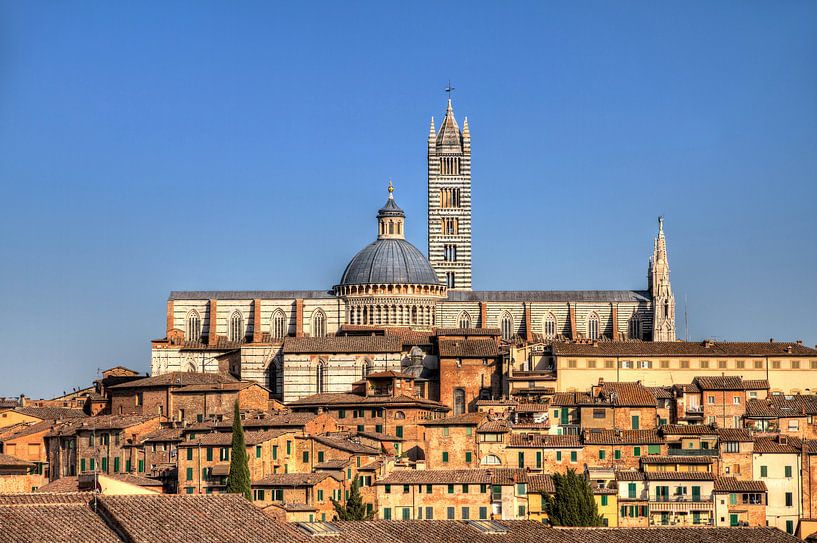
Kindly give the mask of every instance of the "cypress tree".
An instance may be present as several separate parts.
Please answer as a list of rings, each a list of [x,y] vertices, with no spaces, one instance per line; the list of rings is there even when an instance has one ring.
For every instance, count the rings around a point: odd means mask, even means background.
[[[598,509],[590,485],[584,477],[576,473],[574,469],[569,469],[565,475],[553,474],[555,493],[551,496],[547,496],[548,514],[551,524],[555,526],[600,526],[604,524],[602,518],[598,513]]]
[[[248,464],[248,459],[246,449],[244,432],[241,420],[238,401],[236,400],[234,406],[234,418],[232,427],[231,460],[229,473],[226,486],[226,492],[243,494],[246,499],[251,500],[252,496],[250,474]]]
[[[340,520],[345,521],[349,520],[353,521],[372,520],[375,514],[374,510],[367,512],[365,503],[363,503],[360,491],[360,479],[356,474],[351,487],[349,497],[344,505],[333,498],[330,498],[335,510],[335,520]]]

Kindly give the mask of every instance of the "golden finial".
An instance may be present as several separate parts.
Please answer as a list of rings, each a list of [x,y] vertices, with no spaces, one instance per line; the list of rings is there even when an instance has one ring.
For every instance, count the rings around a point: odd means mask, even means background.
[[[393,197],[394,187],[391,179],[389,179],[389,187],[388,185],[389,198],[391,198]]]

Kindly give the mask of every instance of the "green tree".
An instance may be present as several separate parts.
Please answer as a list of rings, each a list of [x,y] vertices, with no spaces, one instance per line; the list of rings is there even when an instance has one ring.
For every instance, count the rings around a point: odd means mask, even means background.
[[[547,497],[547,507],[549,519],[553,526],[600,526],[604,524],[602,518],[598,513],[598,509],[590,485],[584,477],[578,474],[571,468],[565,475],[557,474],[552,474],[555,491],[553,495]]]
[[[349,497],[346,501],[345,505],[334,499],[330,498],[335,510],[335,520],[350,521],[372,520],[375,515],[375,510],[367,511],[366,504],[362,502],[362,497],[360,493],[360,478],[356,475],[351,486]]]
[[[252,496],[251,489],[251,484],[247,453],[245,443],[245,437],[240,415],[239,404],[236,399],[234,406],[234,416],[232,429],[231,458],[230,468],[226,486],[226,492],[243,494],[246,499],[251,500]]]

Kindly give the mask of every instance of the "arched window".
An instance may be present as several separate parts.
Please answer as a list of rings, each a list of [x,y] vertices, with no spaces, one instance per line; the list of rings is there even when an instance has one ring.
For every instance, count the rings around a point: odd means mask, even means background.
[[[467,312],[463,311],[460,315],[458,319],[459,328],[466,329],[471,327],[471,317]]]
[[[553,339],[556,335],[556,318],[552,313],[548,313],[545,319],[543,332],[546,339]]]
[[[190,361],[192,362],[188,362],[186,366],[185,371],[189,373],[195,373],[197,370],[194,362]]]
[[[239,311],[234,311],[230,318],[229,333],[229,340],[235,342],[239,342],[243,340],[245,335],[244,330],[243,319]]]
[[[281,361],[275,358],[269,366],[268,371],[269,389],[276,395],[281,396],[283,393],[283,373]]]
[[[288,334],[288,328],[284,312],[280,309],[276,309],[273,313],[271,320],[271,334],[272,338],[280,339],[286,337]]]
[[[406,416],[404,412],[402,411],[396,411],[394,415],[394,419],[397,420],[405,420],[406,418]]]
[[[455,276],[454,272],[446,272],[446,284],[447,288],[452,289],[456,288],[455,287]]]
[[[664,302],[664,318],[669,318],[670,309],[670,305],[668,300]]]
[[[201,338],[201,321],[198,311],[192,310],[187,314],[186,323],[187,328],[186,333],[186,337],[188,341],[193,341],[198,342]]]
[[[634,339],[642,339],[642,328],[640,319],[638,315],[634,314],[630,319],[629,323],[628,332],[629,338]]]
[[[324,313],[321,309],[317,309],[313,314],[312,319],[312,337],[322,337],[326,336],[326,317]]]
[[[412,306],[411,313],[411,324],[417,324],[417,308],[416,306]]]
[[[318,365],[316,369],[316,389],[317,393],[322,393],[326,392],[327,372],[327,365],[325,361],[321,360]]]
[[[487,455],[482,458],[482,459],[480,463],[483,465],[501,465],[501,462],[498,456],[494,455]]]
[[[458,388],[454,390],[453,400],[454,406],[454,410],[453,414],[456,415],[465,414],[465,392],[463,388]]]
[[[588,337],[594,340],[599,338],[599,318],[597,314],[593,311],[588,318]]]
[[[371,367],[372,365],[370,360],[366,358],[363,362],[361,369],[361,378],[365,379],[371,371]]]
[[[500,325],[502,337],[503,340],[510,340],[513,335],[513,319],[509,313],[505,312],[501,318]]]

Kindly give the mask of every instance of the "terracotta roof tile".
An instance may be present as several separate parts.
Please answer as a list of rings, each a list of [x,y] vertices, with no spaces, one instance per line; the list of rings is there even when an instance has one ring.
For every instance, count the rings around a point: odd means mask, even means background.
[[[567,448],[581,448],[582,446],[578,435],[561,435],[539,434],[527,433],[529,434],[511,434],[508,447],[515,448],[552,448],[556,449]]]
[[[395,336],[327,336],[325,337],[289,337],[284,339],[283,350],[284,354],[345,353],[402,353],[403,340]]]
[[[595,429],[589,430],[586,429],[583,434],[583,439],[584,443],[589,445],[640,444],[659,444],[664,443],[664,439],[659,434],[657,430],[615,430],[599,429],[597,432]]]
[[[716,430],[721,442],[752,442],[753,438],[751,433],[748,429],[740,428],[720,428]]]
[[[479,338],[477,339],[466,339],[462,340],[458,339],[440,339],[438,343],[438,351],[440,357],[453,358],[462,358],[466,357],[481,358],[491,358],[499,356],[499,350],[495,340],[488,338]]]
[[[116,534],[87,504],[90,499],[89,494],[82,495],[76,500],[51,500],[47,494],[34,494],[29,496],[46,497],[43,501],[33,500],[29,497],[19,499],[12,505],[9,500],[0,506],[0,524],[0,537],[3,541],[16,542],[48,542],[97,543],[120,542],[120,538]]]
[[[178,443],[178,448],[195,447],[200,445],[207,446],[217,446],[226,447],[231,445],[232,441],[232,432],[209,432],[211,433],[196,434],[195,439]],[[287,430],[279,429],[273,430],[251,431],[245,431],[245,444],[248,446],[256,445],[276,438],[289,433]]]
[[[314,435],[310,437],[315,441],[323,445],[354,454],[370,455],[374,456],[380,454],[381,450],[364,445],[354,438],[349,437],[325,435]]]
[[[660,432],[664,435],[717,435],[717,431],[713,426],[700,424],[690,425],[671,424],[659,426]]]
[[[715,481],[714,488],[715,492],[767,492],[767,487],[763,481],[747,480],[740,480],[733,477],[715,477]]]
[[[134,388],[157,387],[182,387],[192,385],[201,385],[223,383],[234,383],[238,381],[231,376],[225,374],[217,373],[181,372],[170,372],[162,374],[115,385],[108,387],[112,390],[124,390]]]
[[[674,342],[600,341],[593,343],[579,343],[560,341],[553,341],[553,353],[558,356],[582,355],[589,356],[734,356],[817,356],[817,350],[792,342],[688,342],[678,341]]]
[[[252,482],[253,486],[305,487],[312,486],[330,477],[336,480],[332,475],[323,472],[317,473],[282,473],[269,475],[261,479]]]

